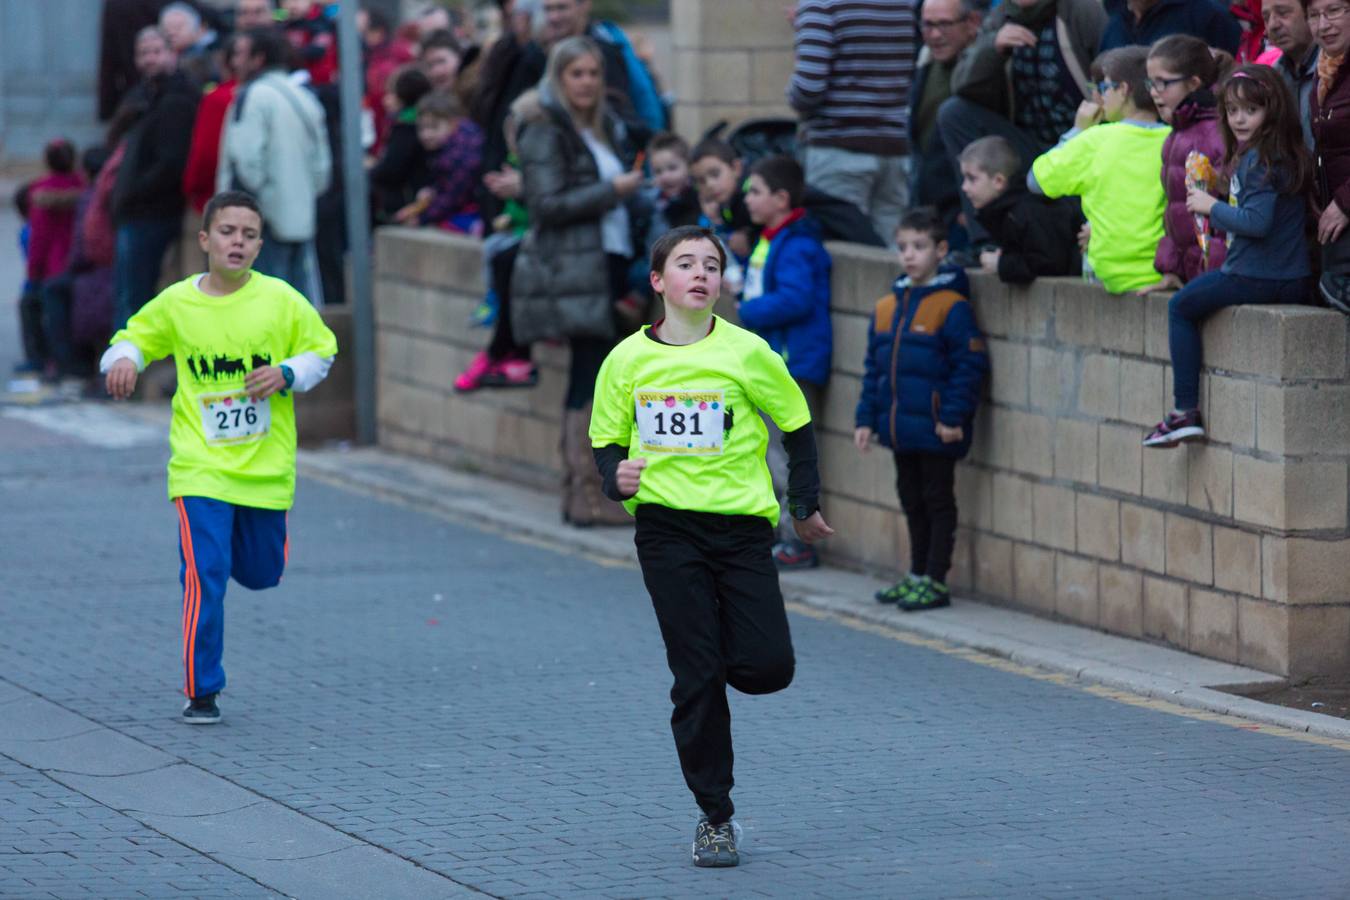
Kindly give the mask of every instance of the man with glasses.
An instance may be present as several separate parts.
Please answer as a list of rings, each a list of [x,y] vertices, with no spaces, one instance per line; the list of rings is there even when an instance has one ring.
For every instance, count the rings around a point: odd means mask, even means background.
[[[804,166],[808,185],[851,203],[867,215],[879,237],[889,243],[908,202],[910,88],[918,52],[914,0],[799,0],[795,13],[795,65],[787,93],[788,102],[801,116],[805,143]]]
[[[1159,39],[1174,34],[1187,34],[1201,39],[1211,46],[1236,55],[1241,41],[1242,29],[1227,7],[1216,0],[1107,0],[1106,6],[1111,17],[1101,43],[1102,51],[1130,45],[1150,46]]]
[[[950,97],[952,74],[958,57],[974,41],[979,29],[981,15],[973,0],[924,0],[920,14],[920,31],[927,54],[921,54],[912,89],[909,121],[912,177],[910,188],[912,205],[936,207],[950,228],[960,210],[961,198],[956,171],[948,157],[937,127],[938,109]]]

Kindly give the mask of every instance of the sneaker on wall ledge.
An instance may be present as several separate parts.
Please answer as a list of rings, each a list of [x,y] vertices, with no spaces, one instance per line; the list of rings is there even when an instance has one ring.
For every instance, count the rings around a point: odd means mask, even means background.
[[[1143,446],[1153,448],[1172,448],[1183,442],[1202,440],[1206,437],[1201,415],[1198,410],[1188,410],[1183,412],[1171,412],[1143,439]]]

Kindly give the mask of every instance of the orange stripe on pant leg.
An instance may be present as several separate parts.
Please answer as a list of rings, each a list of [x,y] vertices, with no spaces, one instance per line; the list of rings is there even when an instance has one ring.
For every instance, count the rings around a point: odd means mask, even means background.
[[[175,498],[174,503],[178,512],[179,522],[180,544],[184,560],[184,589],[181,627],[185,653],[187,638],[187,624],[189,616],[189,587],[192,574],[192,568],[188,561],[189,545],[190,541],[186,515],[180,499]]]
[[[191,538],[190,524],[183,499],[178,497],[177,502],[180,512],[186,564],[185,579],[184,661],[186,676],[186,693],[190,697],[195,696],[195,634],[201,605],[201,586],[195,563],[195,558]]]
[[[186,514],[180,497],[173,500],[178,513],[180,542],[184,563],[183,590],[183,600],[181,618],[181,631],[183,646],[181,658],[184,666],[184,675],[183,690],[187,695],[189,677],[186,669],[187,663],[188,627],[190,616],[192,585],[192,567],[188,561],[189,547],[188,527]]]

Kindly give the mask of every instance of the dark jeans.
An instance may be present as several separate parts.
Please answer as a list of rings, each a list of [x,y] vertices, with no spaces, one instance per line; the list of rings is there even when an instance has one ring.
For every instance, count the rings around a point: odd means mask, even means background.
[[[908,528],[911,552],[910,570],[913,574],[930,576],[935,581],[944,582],[950,568],[957,524],[957,509],[954,491],[955,459],[928,453],[908,453],[896,452],[895,459],[897,490]]]
[[[180,235],[181,216],[126,220],[117,225],[115,241],[115,291],[114,330],[124,327],[130,317],[155,296],[165,253]]]
[[[42,288],[42,320],[49,358],[55,365],[57,375],[61,377],[72,376],[86,377],[93,374],[96,368],[90,365],[93,355],[90,348],[82,346],[77,348],[72,332],[71,322],[74,297],[74,276],[64,273],[44,281]]]
[[[773,528],[766,519],[750,516],[730,516],[680,510],[645,504],[637,508],[635,542],[645,583],[652,599],[674,681],[670,696],[674,706],[671,723],[683,775],[699,806],[714,825],[731,819],[734,757],[726,685],[748,694],[768,694],[789,686],[795,672],[795,659],[776,568],[771,555]]]
[[[516,243],[492,257],[490,264],[492,282],[491,287],[498,299],[498,311],[493,334],[487,349],[488,357],[494,361],[506,359],[530,359],[531,351],[529,345],[520,345],[515,341],[511,320],[511,278],[520,243]]]
[[[605,358],[616,344],[616,340],[609,338],[575,337],[570,339],[571,352],[568,385],[565,398],[565,408],[574,410],[583,408],[593,400],[595,382]],[[629,258],[615,254],[607,254],[607,259],[611,300],[616,301],[626,293]]]
[[[959,187],[960,179],[959,156],[966,146],[978,138],[995,135],[1005,137],[1021,156],[1022,166],[1013,180],[1023,179],[1035,158],[1049,148],[1034,137],[1016,126],[1009,119],[978,104],[960,97],[952,97],[942,103],[938,113],[938,128]],[[971,245],[977,247],[990,241],[990,235],[977,221],[976,212],[962,191],[960,201]]]
[[[1224,307],[1253,304],[1299,303],[1307,301],[1314,284],[1312,277],[1290,280],[1264,279],[1212,271],[1200,275],[1174,294],[1169,302],[1169,347],[1173,367],[1175,408],[1179,410],[1199,409],[1199,387],[1203,350],[1199,324],[1212,313]]]
[[[324,305],[344,305],[346,300],[345,270],[346,246],[346,220],[342,191],[331,189],[318,200],[318,217],[314,242]]]
[[[262,247],[253,265],[254,270],[263,274],[282,279],[313,302],[317,275],[309,268],[310,241],[291,242],[277,239],[269,227],[264,224]]]
[[[42,310],[42,283],[25,284],[19,303],[20,332],[26,366],[41,374],[49,358],[49,343],[44,326]]]

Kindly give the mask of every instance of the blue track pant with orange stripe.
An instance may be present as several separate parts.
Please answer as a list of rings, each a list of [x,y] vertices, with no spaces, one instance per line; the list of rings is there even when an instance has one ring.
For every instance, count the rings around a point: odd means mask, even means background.
[[[181,497],[174,500],[179,515],[181,572],[180,581],[183,587],[183,659],[186,696],[197,697],[219,692],[226,685],[223,666],[224,598],[229,578],[255,591],[276,586],[281,580],[288,553],[286,511],[246,507],[204,497]]]

